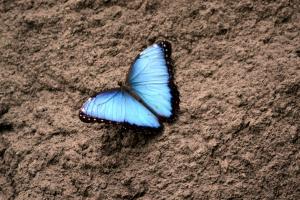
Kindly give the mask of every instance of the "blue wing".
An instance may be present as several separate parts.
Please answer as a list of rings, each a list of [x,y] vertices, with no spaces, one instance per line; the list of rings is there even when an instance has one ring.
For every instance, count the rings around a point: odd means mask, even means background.
[[[171,56],[171,44],[165,41],[153,45],[147,48],[138,55],[135,61],[132,65],[127,78],[127,82],[135,93],[142,98],[145,103],[150,107],[159,115],[166,118],[170,118],[173,116],[175,107],[178,106],[179,101],[178,96],[178,92],[175,86],[172,82],[172,76],[170,56]]]
[[[130,95],[125,91],[118,89],[113,89],[98,94],[85,102],[80,111],[79,115],[81,120],[85,122],[102,121],[110,121],[119,123],[123,123],[123,122],[138,126],[154,128],[159,128],[161,125],[157,117],[139,102]]]

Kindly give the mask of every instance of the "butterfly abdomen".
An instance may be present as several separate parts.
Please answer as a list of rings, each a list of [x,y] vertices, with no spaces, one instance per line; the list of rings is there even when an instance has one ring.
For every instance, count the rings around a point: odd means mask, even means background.
[[[159,117],[159,114],[149,106],[148,107],[147,103],[145,103],[143,99],[137,94],[129,87],[125,85],[120,88],[122,88],[133,97],[134,97],[134,99],[141,103],[144,106],[156,116]]]

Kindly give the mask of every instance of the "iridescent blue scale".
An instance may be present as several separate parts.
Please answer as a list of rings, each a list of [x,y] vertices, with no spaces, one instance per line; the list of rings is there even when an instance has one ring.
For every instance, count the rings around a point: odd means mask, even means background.
[[[172,72],[170,56],[171,56],[171,43],[164,41],[145,48],[136,58],[130,69],[125,82],[121,87],[101,92],[96,95],[85,102],[80,111],[80,119],[85,122],[100,122],[104,121],[108,122],[123,123],[139,127],[155,128],[159,128],[162,126],[161,119],[168,119],[173,117],[175,110],[179,103],[178,92],[172,80]]]

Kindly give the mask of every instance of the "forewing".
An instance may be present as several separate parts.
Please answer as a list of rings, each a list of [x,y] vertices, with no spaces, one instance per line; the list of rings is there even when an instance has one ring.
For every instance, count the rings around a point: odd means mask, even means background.
[[[153,45],[147,48],[138,55],[131,67],[129,73],[127,77],[127,82],[131,87],[133,91],[142,98],[145,103],[149,106],[159,115],[166,118],[170,118],[173,117],[176,108],[178,107],[179,101],[177,88],[173,82],[173,78],[171,62],[170,55],[171,57],[171,44],[165,41]]]

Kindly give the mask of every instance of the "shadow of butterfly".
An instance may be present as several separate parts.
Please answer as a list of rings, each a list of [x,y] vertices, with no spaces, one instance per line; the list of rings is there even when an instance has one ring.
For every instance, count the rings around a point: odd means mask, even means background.
[[[143,50],[135,59],[129,70],[124,83],[120,82],[118,83],[119,87],[111,89],[105,90],[88,99],[81,108],[79,114],[79,118],[84,122],[97,122],[120,123],[138,128],[161,129],[163,126],[162,121],[172,121],[174,118],[179,108],[179,93],[173,79],[173,70],[171,58],[171,44],[165,40],[152,45]]]

